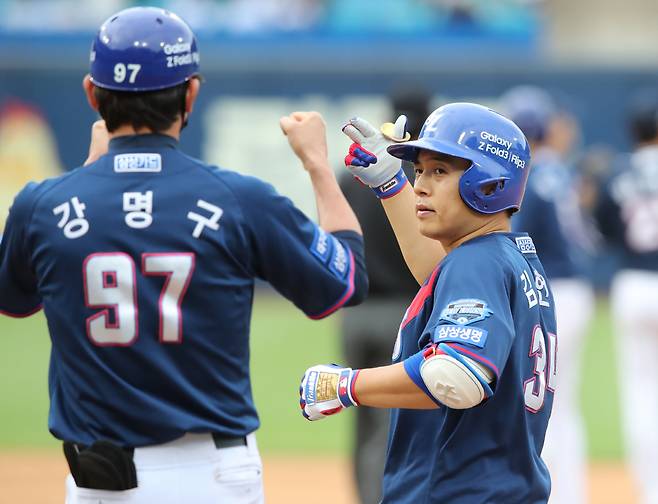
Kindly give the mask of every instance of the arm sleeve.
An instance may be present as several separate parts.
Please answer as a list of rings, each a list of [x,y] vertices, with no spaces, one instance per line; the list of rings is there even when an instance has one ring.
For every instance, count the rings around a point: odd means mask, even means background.
[[[308,316],[315,319],[326,317],[343,306],[355,305],[364,300],[368,289],[368,279],[365,267],[363,237],[354,231],[340,231],[329,233],[320,228],[295,207],[290,200],[277,193],[273,187],[257,179],[253,179],[253,184],[250,188],[249,204],[243,206],[252,254],[252,266],[257,275],[271,284],[277,291],[290,300]]]
[[[510,275],[505,274],[505,267],[493,257],[487,256],[469,257],[464,253],[445,263],[436,286],[433,310],[420,341],[421,346],[431,342],[446,344],[459,353],[476,361],[490,369],[496,377],[490,388],[495,392],[496,382],[506,363],[515,335],[509,294],[510,288]]]
[[[33,314],[41,308],[41,301],[37,291],[37,281],[30,262],[31,255],[26,243],[27,235],[27,228],[31,212],[31,188],[29,184],[16,198],[9,214],[3,235],[0,239],[0,313],[15,317],[25,317]]]

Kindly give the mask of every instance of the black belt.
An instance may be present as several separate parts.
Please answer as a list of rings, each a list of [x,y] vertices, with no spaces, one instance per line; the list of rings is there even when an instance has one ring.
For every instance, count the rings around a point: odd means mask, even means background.
[[[247,446],[247,440],[246,436],[232,437],[234,436],[228,436],[213,432],[212,435],[213,440],[217,449],[227,448],[241,446]]]
[[[217,449],[220,449],[248,445],[246,436],[229,436],[214,432],[211,435]],[[121,447],[122,450],[127,453],[130,458],[132,458],[134,453],[134,447]],[[79,443],[70,443],[76,447],[76,451],[79,452],[88,448],[87,446]]]

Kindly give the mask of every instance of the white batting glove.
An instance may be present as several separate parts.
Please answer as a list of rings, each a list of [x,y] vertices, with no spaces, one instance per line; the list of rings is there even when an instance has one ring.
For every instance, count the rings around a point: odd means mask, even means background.
[[[393,144],[409,140],[409,134],[405,132],[407,120],[406,116],[400,115],[395,123],[385,123],[379,131],[363,118],[355,117],[349,120],[342,130],[354,143],[350,146],[348,154],[345,158],[345,165],[356,178],[373,189],[377,196],[384,199],[393,196],[403,189],[407,181],[400,160],[392,156],[386,151],[387,147]]]
[[[348,367],[341,367],[335,364],[328,365],[318,365],[308,368],[303,376],[299,390],[300,396],[300,404],[303,416],[310,421],[320,420],[337,413],[348,407],[359,405],[354,395],[353,390],[354,383],[359,372]]]

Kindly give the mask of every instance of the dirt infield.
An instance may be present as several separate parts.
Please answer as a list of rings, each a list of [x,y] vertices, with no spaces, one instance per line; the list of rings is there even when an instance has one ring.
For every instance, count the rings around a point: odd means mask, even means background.
[[[348,462],[344,458],[295,457],[267,456],[264,461],[265,486],[268,504],[306,504],[313,501],[311,496],[318,496],[318,489],[331,489],[333,504],[356,504],[356,499],[350,478]],[[32,452],[28,453],[0,452],[0,504],[62,504],[64,500],[64,478],[67,472],[63,456],[55,452]],[[596,463],[591,466],[590,475],[591,504],[632,504],[636,502],[630,478],[622,465],[611,463]]]

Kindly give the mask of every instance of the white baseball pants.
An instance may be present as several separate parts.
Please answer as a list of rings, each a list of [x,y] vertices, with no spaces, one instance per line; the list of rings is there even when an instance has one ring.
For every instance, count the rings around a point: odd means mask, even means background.
[[[177,440],[165,444],[134,449],[134,459],[139,487],[125,491],[108,491],[77,488],[71,474],[66,479],[66,504],[154,504],[179,504],[183,503],[210,504],[230,503],[235,504],[264,504],[262,476],[262,465],[254,434],[247,435],[247,446],[217,448],[210,434],[188,434]]]

